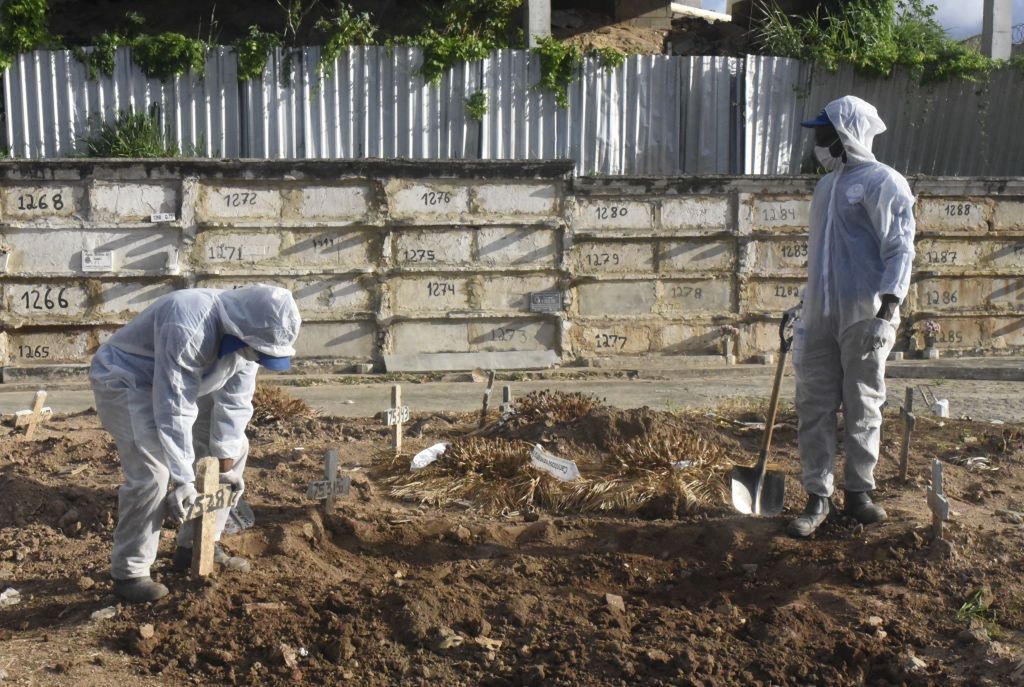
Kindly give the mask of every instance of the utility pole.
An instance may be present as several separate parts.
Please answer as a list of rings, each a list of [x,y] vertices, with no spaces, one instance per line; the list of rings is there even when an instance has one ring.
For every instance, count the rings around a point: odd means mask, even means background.
[[[995,59],[1007,59],[1011,58],[1012,40],[1013,7],[1011,0],[984,0],[983,26],[982,37],[982,52],[985,56]]]
[[[538,46],[538,38],[546,37],[551,35],[551,0],[527,0],[525,5],[524,20],[524,29],[528,47],[533,48]]]

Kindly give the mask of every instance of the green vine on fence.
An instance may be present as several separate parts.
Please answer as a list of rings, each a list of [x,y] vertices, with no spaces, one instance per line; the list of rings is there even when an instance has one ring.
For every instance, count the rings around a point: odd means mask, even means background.
[[[9,0],[0,4],[0,70],[5,69],[11,65],[15,56],[20,53],[25,53],[40,47],[55,47],[58,41],[49,33],[48,26],[49,5],[47,0]]]
[[[774,0],[759,0],[764,20],[756,35],[763,53],[817,62],[833,73],[844,63],[852,64],[858,71],[883,77],[890,76],[896,67],[906,67],[923,85],[958,78],[973,80],[986,77],[993,69],[1024,65],[1024,60],[1017,59],[1007,62],[989,59],[976,50],[951,39],[934,18],[937,8],[925,0],[851,0],[832,11],[805,17],[792,17],[785,14]]]
[[[465,98],[465,108],[467,116],[472,120],[481,121],[486,115],[488,111],[487,94],[481,91],[478,91]]]
[[[333,73],[337,59],[350,46],[372,44],[378,28],[368,12],[356,13],[348,3],[339,3],[332,14],[317,21],[314,27],[323,34],[325,38],[317,68],[322,77],[330,77]]]
[[[234,47],[238,60],[237,74],[239,79],[244,81],[260,77],[264,72],[270,52],[281,45],[281,38],[276,34],[264,31],[254,25],[249,27],[247,35],[236,43]]]
[[[424,52],[420,72],[424,79],[432,83],[438,83],[444,73],[456,64],[484,59],[495,49],[521,46],[523,41],[522,32],[517,23],[517,11],[524,0],[446,0],[440,9],[432,12],[426,28],[419,35],[397,38],[390,42],[391,46],[406,43],[420,48]]]
[[[557,105],[562,108],[568,107],[568,88],[578,75],[585,58],[594,59],[602,69],[611,70],[624,64],[627,54],[612,48],[592,48],[585,51],[573,44],[560,42],[551,36],[538,39],[538,46],[532,50],[541,58],[541,79],[535,87],[550,90],[555,96]]]
[[[131,44],[133,60],[148,77],[162,79],[191,71],[202,77],[205,72],[205,59],[207,47],[204,41],[189,38],[179,33],[165,32],[153,36],[145,35],[134,39]]]
[[[201,77],[204,76],[207,46],[204,41],[189,38],[179,33],[167,32],[154,35],[132,35],[120,32],[104,32],[98,36],[92,49],[88,51],[77,47],[72,54],[88,68],[89,78],[95,80],[102,74],[110,75],[114,71],[116,50],[120,47],[129,47],[132,51],[132,59],[148,77],[163,80],[172,76],[193,72]]]
[[[557,105],[562,108],[568,107],[568,87],[572,82],[583,60],[583,54],[580,48],[573,44],[560,42],[551,36],[538,39],[538,46],[532,50],[541,58],[541,79],[535,87],[546,89],[554,93]]]

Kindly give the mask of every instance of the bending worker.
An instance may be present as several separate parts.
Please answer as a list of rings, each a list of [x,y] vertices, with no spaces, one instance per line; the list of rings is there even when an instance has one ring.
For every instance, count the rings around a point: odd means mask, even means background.
[[[885,362],[895,342],[900,304],[907,294],[914,255],[914,198],[904,176],[876,160],[871,150],[874,137],[887,129],[873,106],[856,97],[847,96],[829,103],[817,118],[801,124],[814,129],[816,156],[828,172],[817,184],[811,205],[808,262],[808,281],[802,295],[802,310],[796,323],[793,360],[796,377],[796,403],[803,486],[808,494],[806,510],[786,528],[790,536],[807,537],[825,520],[831,508],[837,445],[837,412],[842,405],[845,423],[844,512],[865,525],[886,519],[886,512],[871,500],[880,442],[881,408],[885,398]]]
[[[244,489],[243,473],[248,452],[245,430],[252,414],[252,401],[259,364],[276,371],[288,369],[300,326],[300,315],[290,291],[272,286],[252,286],[233,290],[183,289],[159,298],[101,346],[92,360],[90,377],[100,421],[116,442],[125,481],[118,493],[118,522],[113,536],[112,573],[115,594],[132,603],[156,600],[169,592],[165,586],[152,580],[149,571],[156,558],[162,522],[166,513],[179,523],[197,496],[193,463],[207,455],[220,459],[220,483],[230,484],[239,495]],[[191,559],[191,528],[189,523],[179,529],[173,567],[187,569]],[[247,570],[247,560],[229,556],[217,543],[214,561],[228,569]],[[218,540],[228,517],[228,509],[216,510],[216,536]]]

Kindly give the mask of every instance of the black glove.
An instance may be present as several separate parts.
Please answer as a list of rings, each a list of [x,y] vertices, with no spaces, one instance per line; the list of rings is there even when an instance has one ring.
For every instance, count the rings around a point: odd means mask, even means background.
[[[896,307],[899,305],[900,300],[894,294],[883,294],[881,298],[882,300],[882,304],[875,317],[886,321],[890,323],[894,315]]]

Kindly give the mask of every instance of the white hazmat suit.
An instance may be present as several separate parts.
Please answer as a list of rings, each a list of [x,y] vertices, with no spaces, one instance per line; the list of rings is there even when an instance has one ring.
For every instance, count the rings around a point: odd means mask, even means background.
[[[101,423],[114,436],[125,478],[118,495],[118,518],[112,555],[112,578],[124,580],[148,576],[157,553],[169,480],[175,487],[194,482],[194,460],[208,456],[236,461],[231,471],[242,475],[248,451],[245,429],[251,417],[258,364],[246,358],[243,349],[220,356],[220,342],[227,334],[238,338],[254,350],[267,356],[292,357],[301,319],[290,291],[272,286],[252,286],[234,290],[202,289],[179,290],[160,298],[103,344],[92,359],[90,378]],[[217,536],[218,540],[229,511],[217,511]],[[178,544],[191,547],[187,528],[181,528]]]
[[[830,498],[834,489],[833,472],[837,447],[837,412],[842,404],[846,425],[844,487],[849,492],[866,492],[874,489],[874,468],[877,463],[885,388],[884,379],[885,362],[895,342],[898,310],[890,322],[876,317],[886,293],[902,301],[907,295],[914,256],[914,198],[904,176],[875,159],[871,151],[873,138],[886,129],[873,106],[849,95],[827,104],[825,111],[845,148],[846,158],[817,183],[811,207],[807,283],[803,293],[802,313],[796,327],[793,349],[803,486],[809,494]]]

